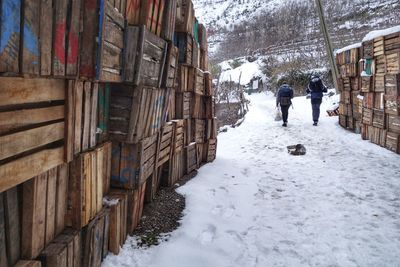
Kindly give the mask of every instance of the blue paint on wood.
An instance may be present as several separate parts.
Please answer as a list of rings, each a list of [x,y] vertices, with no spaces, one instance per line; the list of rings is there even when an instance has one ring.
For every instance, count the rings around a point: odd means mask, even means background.
[[[98,43],[99,44],[97,53],[96,75],[97,79],[100,79],[101,67],[101,61],[100,61],[102,50],[103,26],[104,22],[105,8],[105,2],[104,0],[100,0],[99,24]]]
[[[0,17],[0,53],[2,53],[4,49],[8,46],[13,36],[17,35],[18,36],[20,32],[20,22],[21,4],[21,0],[2,0],[0,10],[1,10]]]
[[[39,56],[38,36],[35,34],[27,23],[25,23],[24,28],[24,41],[23,39],[24,45],[24,49],[27,49],[29,53],[30,53],[35,56]],[[39,62],[32,61],[34,62],[29,62],[32,64],[36,64]]]

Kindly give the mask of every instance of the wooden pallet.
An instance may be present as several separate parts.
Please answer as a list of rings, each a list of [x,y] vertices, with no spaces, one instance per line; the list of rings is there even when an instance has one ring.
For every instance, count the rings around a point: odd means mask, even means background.
[[[20,198],[17,187],[12,188],[0,194],[0,266],[14,266],[20,258],[20,242],[21,238],[20,227]]]
[[[128,234],[132,234],[139,224],[143,212],[144,200],[146,189],[146,183],[143,183],[138,189],[134,190],[112,189],[110,192],[111,195],[117,196],[121,195],[127,197],[127,224],[126,228]]]
[[[387,74],[396,74],[400,73],[400,52],[395,52],[397,53],[394,53],[386,55],[386,70]]]
[[[168,50],[166,60],[166,65],[164,71],[162,86],[164,87],[171,88],[176,88],[177,86],[178,66],[178,52],[179,54],[178,48],[174,46],[172,42],[168,42]]]
[[[105,187],[109,184],[110,176],[110,163],[111,143],[108,142],[95,150],[87,152],[81,154],[70,163],[70,174],[68,196],[67,225],[76,229],[80,229],[88,224],[102,208],[103,203],[102,200],[104,195]]]
[[[127,227],[128,205],[128,196],[124,194],[112,193],[104,198],[104,205],[110,209],[109,238],[109,251],[113,253],[114,255],[118,255],[120,251],[120,247],[122,247],[126,240],[127,236]]]
[[[385,54],[387,55],[400,52],[400,32],[398,32],[396,33],[390,34],[385,36],[384,39],[384,46]]]
[[[106,257],[108,252],[109,234],[109,208],[103,208],[89,224],[84,228],[82,230],[81,240],[82,244],[81,248],[82,260],[82,267],[101,267],[101,261]]]
[[[386,137],[386,148],[398,154],[400,154],[400,134],[392,133],[388,131]]]
[[[109,132],[111,140],[120,142],[133,143],[137,143],[144,138],[149,137],[159,132],[166,121],[170,90],[158,89],[150,87],[125,85],[121,84],[111,84],[111,90]]]
[[[122,62],[124,43],[125,26],[124,15],[124,4],[125,0],[117,1],[104,0],[96,4],[86,4],[83,8],[83,29],[82,33],[81,44],[86,49],[81,49],[80,54],[80,77],[83,79],[95,79],[104,82],[122,82]]]
[[[193,39],[190,35],[186,33],[181,33],[179,32],[175,34],[175,46],[177,46],[179,50],[179,63],[185,65],[189,66],[193,66],[193,48],[194,44],[193,43]]]
[[[81,240],[80,231],[68,229],[62,233],[55,238],[40,254],[38,258],[42,263],[43,266],[66,266],[77,267],[81,266]]]
[[[138,144],[113,143],[111,186],[124,189],[137,189],[153,174],[156,162],[156,155],[158,135],[157,134],[142,140]]]
[[[124,81],[138,85],[142,85],[156,87],[160,87],[162,82],[163,73],[167,55],[167,42],[152,33],[143,26],[128,26],[126,30],[124,59]]]
[[[55,236],[63,231],[65,224],[64,220],[67,204],[68,169],[66,165],[61,165],[37,176],[22,184],[23,191],[22,198],[22,221],[21,244],[21,257],[27,259],[33,259],[37,257],[42,249],[53,240]]]

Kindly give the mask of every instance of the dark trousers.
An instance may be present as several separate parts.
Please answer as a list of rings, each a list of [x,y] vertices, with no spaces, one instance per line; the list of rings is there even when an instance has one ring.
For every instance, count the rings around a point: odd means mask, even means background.
[[[283,106],[281,104],[281,109],[283,122],[287,123],[288,119],[289,107],[291,106],[287,105]]]
[[[322,99],[318,98],[314,99],[311,99],[312,108],[312,112],[313,120],[314,122],[318,122],[320,114],[320,106],[322,102]]]

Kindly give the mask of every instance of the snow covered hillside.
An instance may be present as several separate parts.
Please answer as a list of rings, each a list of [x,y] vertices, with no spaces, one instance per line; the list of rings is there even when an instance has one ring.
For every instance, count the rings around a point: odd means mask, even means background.
[[[137,248],[134,236],[128,240],[119,256],[109,255],[102,266],[107,267],[122,266],[139,267],[173,267],[296,266],[400,266],[400,183],[400,156],[363,140],[358,136],[338,127],[337,117],[327,117],[323,112],[319,127],[312,126],[310,101],[302,97],[294,99],[294,109],[290,109],[289,128],[281,128],[281,122],[274,122],[275,100],[271,95],[257,94],[249,96],[251,103],[250,110],[242,126],[219,135],[217,160],[200,169],[198,176],[178,190],[186,196],[186,207],[181,227],[171,234],[168,241],[147,249]],[[295,157],[287,154],[286,145],[303,143],[307,149],[307,155]],[[322,111],[330,102],[324,101]]]

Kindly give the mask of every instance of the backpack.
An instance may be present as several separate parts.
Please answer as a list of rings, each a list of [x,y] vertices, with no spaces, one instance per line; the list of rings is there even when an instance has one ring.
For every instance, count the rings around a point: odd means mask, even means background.
[[[280,105],[283,106],[287,106],[291,105],[291,98],[288,96],[281,96],[280,99]]]

